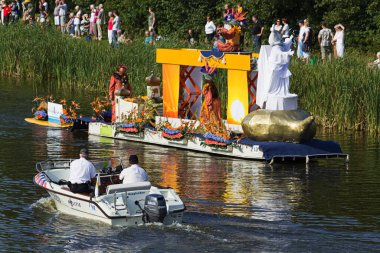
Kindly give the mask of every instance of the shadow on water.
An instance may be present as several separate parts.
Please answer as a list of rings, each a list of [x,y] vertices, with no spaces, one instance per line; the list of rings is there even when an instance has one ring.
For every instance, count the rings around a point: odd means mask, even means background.
[[[23,119],[30,116],[31,101],[35,93],[31,85],[15,86],[1,79],[0,84],[0,156],[0,199],[0,249],[8,252],[29,251],[80,250],[93,251],[158,252],[208,252],[295,251],[369,251],[378,249],[380,242],[380,198],[378,165],[380,160],[378,140],[355,135],[320,134],[319,138],[336,140],[341,143],[344,151],[350,154],[351,162],[347,165],[341,160],[322,161],[317,163],[290,165],[270,165],[260,162],[226,158],[168,148],[90,136],[85,133],[71,133],[65,130],[40,127],[26,123]],[[177,191],[187,206],[183,224],[171,226],[149,225],[127,228],[115,228],[104,224],[59,213],[46,193],[32,184],[35,162],[50,158],[74,158],[81,146],[87,146],[92,157],[120,156],[126,163],[130,154],[138,154],[142,166],[147,170],[154,185],[173,187]],[[77,100],[90,102],[88,96],[80,94]]]

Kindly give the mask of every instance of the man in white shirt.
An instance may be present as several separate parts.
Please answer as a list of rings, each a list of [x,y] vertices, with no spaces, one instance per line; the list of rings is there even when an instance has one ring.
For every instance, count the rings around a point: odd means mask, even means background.
[[[207,16],[207,22],[205,26],[205,30],[207,42],[210,43],[212,40],[215,34],[216,28],[215,24],[212,22],[214,21],[212,21],[210,16]]]
[[[131,166],[125,169],[120,173],[119,178],[121,180],[123,180],[123,184],[128,184],[140,182],[149,181],[149,178],[145,170],[138,165],[138,157],[135,155],[131,155],[129,158],[129,162]]]
[[[95,178],[96,174],[96,170],[94,166],[91,162],[87,160],[88,156],[88,150],[84,148],[80,150],[80,158],[73,161],[70,165],[70,174],[69,181],[70,181],[68,185],[71,191],[75,193],[83,193],[81,192],[89,193],[93,192],[90,186],[91,179]]]

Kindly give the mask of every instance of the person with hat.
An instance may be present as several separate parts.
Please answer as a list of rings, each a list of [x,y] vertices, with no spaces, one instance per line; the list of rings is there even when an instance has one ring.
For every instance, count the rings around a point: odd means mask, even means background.
[[[129,82],[127,74],[124,72],[129,68],[124,64],[119,64],[116,68],[116,72],[112,75],[110,79],[109,90],[109,97],[112,102],[112,122],[116,122],[115,108],[116,104],[115,100],[117,94],[118,95],[129,97],[132,95],[132,88]]]
[[[70,165],[70,174],[68,186],[72,192],[77,193],[91,193],[92,191],[90,184],[92,179],[96,177],[96,170],[94,166],[91,162],[87,160],[88,156],[88,151],[86,148],[82,148],[79,152],[80,158],[73,161]]]
[[[149,181],[149,178],[145,170],[138,165],[138,159],[137,155],[130,155],[129,159],[130,167],[129,167],[125,169],[120,173],[119,178],[121,180],[123,180],[123,184],[128,184],[140,182]]]

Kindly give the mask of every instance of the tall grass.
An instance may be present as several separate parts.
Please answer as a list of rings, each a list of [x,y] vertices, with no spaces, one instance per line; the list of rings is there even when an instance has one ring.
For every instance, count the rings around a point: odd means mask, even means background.
[[[291,80],[291,90],[298,94],[300,107],[312,112],[317,118],[317,122],[328,128],[335,128],[339,130],[368,130],[372,132],[380,132],[380,71],[377,69],[371,69],[367,68],[367,64],[368,58],[362,56],[358,53],[348,53],[343,60],[334,61],[332,64],[325,64],[307,65],[302,62],[294,59],[291,64],[292,77]]]
[[[100,92],[107,90],[109,78],[117,64],[124,63],[129,66],[128,74],[136,95],[143,95],[146,91],[144,79],[152,70],[159,76],[161,72],[161,66],[155,63],[155,47],[176,48],[188,47],[186,43],[171,38],[160,42],[154,47],[144,45],[142,39],[137,39],[130,45],[117,48],[111,48],[106,41],[98,42],[87,42],[83,39],[74,39],[52,30],[43,31],[37,27],[15,25],[17,26],[0,27],[0,75],[14,75],[23,78],[32,78],[45,83],[53,90],[93,91]],[[328,64],[307,65],[300,61],[293,59],[290,65],[293,75],[291,79],[291,90],[299,95],[299,107],[312,112],[317,118],[317,122],[322,126],[342,130],[366,130],[372,132],[380,132],[380,70],[366,68],[368,57],[355,53],[349,53],[345,59]],[[225,109],[227,98],[227,82],[226,71],[218,71],[216,78],[223,103],[222,109]],[[199,44],[198,48],[205,48],[210,46]]]

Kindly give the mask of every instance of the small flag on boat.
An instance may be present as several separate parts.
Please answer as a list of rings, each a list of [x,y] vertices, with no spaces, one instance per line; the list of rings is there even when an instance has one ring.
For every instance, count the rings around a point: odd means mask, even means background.
[[[100,173],[98,173],[97,176],[96,184],[95,189],[95,197],[98,197],[99,195],[99,186],[101,185],[100,180]]]

